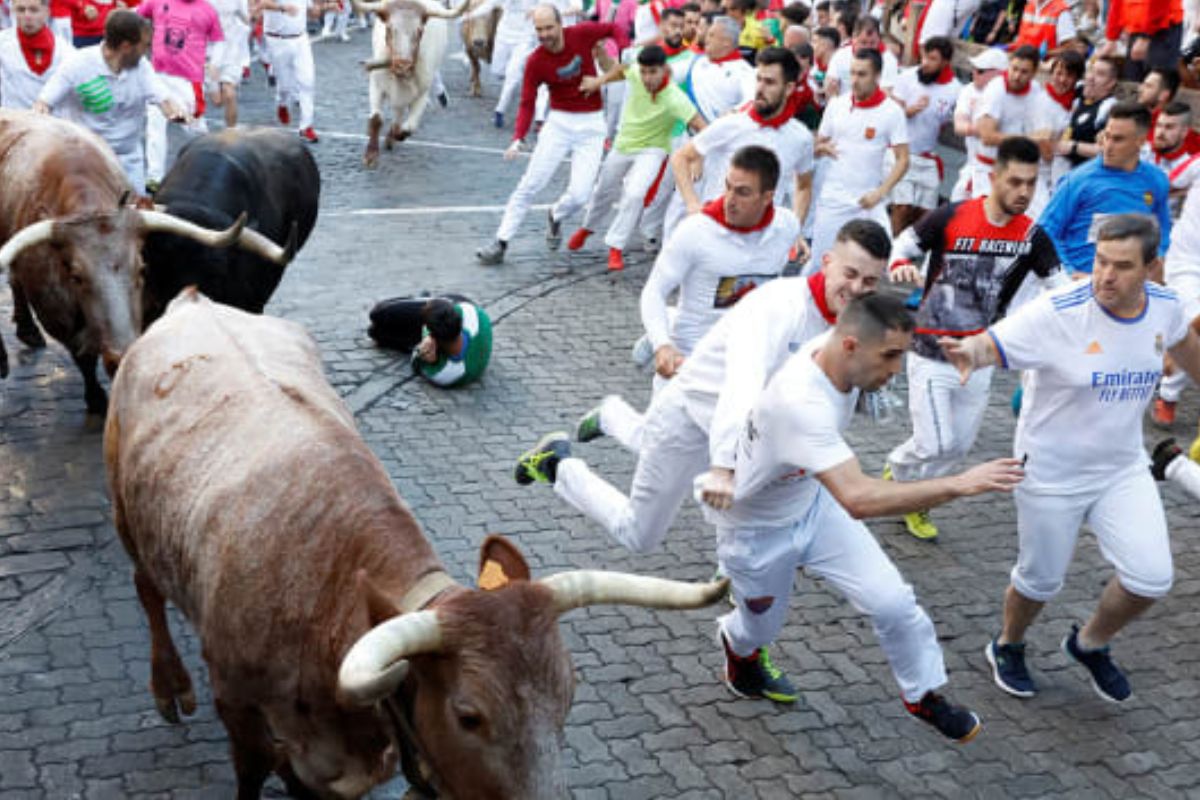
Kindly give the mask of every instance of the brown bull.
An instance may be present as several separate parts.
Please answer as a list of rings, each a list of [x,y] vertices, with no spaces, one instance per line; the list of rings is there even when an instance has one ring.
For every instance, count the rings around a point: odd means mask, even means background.
[[[487,0],[472,0],[469,4],[460,29],[463,47],[470,64],[470,97],[482,97],[481,72],[481,62],[491,63],[494,46],[497,26],[503,10],[498,6],[487,13],[473,16],[475,10],[489,1]]]
[[[256,798],[272,769],[300,796],[355,798],[391,776],[400,757],[412,783],[426,782],[443,796],[474,799],[559,797],[564,792],[558,762],[560,738],[575,684],[556,620],[566,610],[596,603],[624,603],[663,608],[693,608],[717,600],[726,584],[693,585],[629,575],[573,571],[534,581],[520,553],[504,539],[489,536],[481,552],[480,590],[451,581],[381,465],[357,434],[351,415],[324,378],[317,348],[301,328],[279,319],[249,315],[185,290],[128,353],[115,379],[105,435],[105,455],[117,529],[135,564],[135,581],[151,630],[151,688],[160,712],[172,721],[196,708],[192,686],[167,629],[164,600],[174,602],[197,628],[217,704],[231,741],[240,799]]]
[[[111,376],[126,349],[141,331],[143,265],[140,251],[146,234],[157,231],[185,236],[217,248],[251,242],[280,249],[253,231],[243,231],[244,218],[225,231],[211,231],[170,215],[125,204],[131,192],[119,164],[104,141],[70,122],[22,111],[0,111],[0,248],[0,271],[9,271],[18,339],[33,348],[46,345],[34,318],[68,350],[83,375],[88,412],[103,413],[107,399],[95,372],[100,358]],[[0,378],[6,372],[4,350],[0,344]]]

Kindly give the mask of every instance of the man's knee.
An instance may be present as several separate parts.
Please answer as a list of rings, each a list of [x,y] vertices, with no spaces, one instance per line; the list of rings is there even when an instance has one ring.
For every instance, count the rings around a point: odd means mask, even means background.
[[[882,633],[911,625],[921,613],[912,586],[904,582],[875,592],[869,601],[866,611],[871,618],[874,626]]]
[[[1029,600],[1042,603],[1049,602],[1060,592],[1064,584],[1065,575],[1058,571],[1036,570],[1018,563],[1014,568],[1010,577],[1013,589],[1019,594]]]
[[[1150,600],[1157,600],[1166,596],[1170,591],[1173,585],[1173,567],[1169,560],[1164,564],[1149,564],[1139,565],[1136,570],[1119,569],[1117,576],[1120,586],[1128,593],[1138,598]]]

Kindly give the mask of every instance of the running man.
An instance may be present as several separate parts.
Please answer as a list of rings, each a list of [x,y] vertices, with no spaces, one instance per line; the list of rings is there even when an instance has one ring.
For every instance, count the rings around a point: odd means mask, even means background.
[[[1097,537],[1102,555],[1116,568],[1093,614],[1082,628],[1074,624],[1062,643],[1063,651],[1089,671],[1093,688],[1105,700],[1122,703],[1133,694],[1127,678],[1110,656],[1109,645],[1114,636],[1170,590],[1174,576],[1165,515],[1143,443],[1142,419],[1161,374],[1165,352],[1194,379],[1200,377],[1200,340],[1190,326],[1183,302],[1175,291],[1150,282],[1151,272],[1159,268],[1159,229],[1149,215],[1121,213],[1099,224],[1090,281],[1049,291],[983,333],[964,339],[941,339],[949,361],[958,367],[965,382],[974,370],[994,366],[1027,370],[1025,394],[1013,450],[1026,466],[1026,479],[1016,491],[1018,556],[1005,597],[1001,630],[985,649],[995,683],[1006,693],[1027,699],[1037,692],[1025,662],[1025,633],[1043,607],[1062,589],[1081,524],[1087,523]]]

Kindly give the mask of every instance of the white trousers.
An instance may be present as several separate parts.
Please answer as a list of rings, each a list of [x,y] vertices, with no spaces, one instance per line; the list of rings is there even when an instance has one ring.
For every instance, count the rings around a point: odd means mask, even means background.
[[[1148,469],[1140,463],[1117,476],[1107,484],[1088,492],[1066,495],[1039,494],[1018,487],[1014,493],[1018,517],[1019,558],[1011,573],[1012,585],[1022,595],[1038,602],[1048,602],[1061,590],[1074,550],[1080,527],[1086,522],[1094,532],[1102,555],[1115,569],[1121,586],[1134,595],[1149,598],[1161,598],[1169,592],[1173,581],[1173,566],[1166,520],[1157,487]]]
[[[639,456],[628,497],[592,472],[580,458],[569,458],[559,462],[555,492],[575,508],[603,526],[616,541],[635,553],[650,553],[660,545],[685,498],[691,494],[694,479],[708,469],[708,433],[687,414],[683,392],[668,386],[653,402],[646,418]]]
[[[1165,375],[1161,380],[1159,390],[1159,396],[1164,400],[1170,402],[1178,402],[1184,390],[1193,386],[1191,379],[1182,369],[1176,367],[1175,371],[1169,375]]]
[[[814,272],[819,268],[823,254],[831,249],[842,226],[854,219],[868,219],[879,223],[886,231],[890,232],[890,221],[887,214],[886,203],[882,201],[869,210],[855,204],[846,203],[840,200],[826,197],[820,199],[815,212],[811,250],[811,257],[805,268],[805,275]]]
[[[325,12],[322,32],[322,36],[328,36],[335,35],[340,37],[346,35],[351,8],[351,4],[349,0],[345,0],[339,10]]]
[[[276,105],[287,106],[294,104],[298,107],[298,130],[303,130],[313,125],[314,117],[314,96],[315,80],[314,65],[311,47],[307,34],[302,34],[294,38],[281,38],[267,34],[265,38],[270,62],[276,81]]]
[[[917,602],[913,591],[864,525],[851,517],[823,487],[803,519],[786,527],[717,529],[717,552],[721,573],[731,578],[735,608],[718,621],[734,653],[745,657],[776,639],[785,621],[796,570],[800,567],[825,580],[846,597],[859,612],[869,616],[905,701],[914,702],[947,682],[943,656],[932,621]]]
[[[622,397],[615,395],[608,395],[600,403],[600,428],[607,435],[611,437],[628,450],[634,453],[640,453],[642,445],[646,416],[632,407]]]
[[[168,145],[167,131],[168,121],[157,104],[147,104],[146,163],[146,177],[148,181],[161,182],[165,174]],[[192,117],[196,113],[195,91],[191,82],[181,77],[158,72],[158,77],[170,93],[172,100]],[[208,129],[202,116],[189,125],[188,129],[201,134]],[[141,186],[135,186],[140,192]]]
[[[608,224],[604,243],[611,248],[624,250],[642,212],[645,195],[656,178],[666,157],[666,151],[656,148],[650,148],[631,154],[620,153],[615,149],[611,150],[605,159],[585,213],[582,227],[593,232]]]
[[[909,439],[893,449],[888,458],[897,481],[912,481],[930,479],[950,474],[968,454],[976,439],[986,411],[993,368],[974,371],[965,386],[961,384],[959,373],[952,365],[908,352],[907,358],[908,398],[913,430]]]
[[[537,44],[526,41],[503,45],[498,39],[493,49],[507,55],[501,70],[503,77],[503,83],[495,111],[505,114],[512,104],[514,97],[518,96],[523,82],[525,62]],[[492,62],[492,70],[496,75],[496,66],[500,59],[494,51]]]
[[[135,149],[123,152],[114,151],[117,158],[133,190],[140,194],[145,190],[146,178],[146,161],[145,150],[140,142]]]
[[[1174,459],[1168,466],[1165,472],[1167,478],[1190,493],[1194,497],[1200,500],[1200,465],[1192,461],[1185,453]]]
[[[606,138],[614,142],[618,131],[625,95],[625,83],[622,81],[613,83],[605,84],[602,90],[604,98],[604,106],[606,122]]]
[[[551,210],[554,219],[560,221],[579,211],[586,203],[593,187],[603,156],[604,121],[602,111],[578,113],[551,111],[539,137],[525,172],[508,200],[497,234],[499,240],[507,242],[514,236],[537,193],[549,183],[562,160],[568,156],[571,160],[571,173],[566,191],[560,196]]]

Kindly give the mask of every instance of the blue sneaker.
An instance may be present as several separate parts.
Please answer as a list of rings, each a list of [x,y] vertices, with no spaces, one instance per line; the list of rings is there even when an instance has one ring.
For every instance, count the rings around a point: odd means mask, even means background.
[[[998,639],[994,639],[985,647],[985,655],[992,669],[993,679],[996,685],[1005,692],[1016,697],[1025,698],[1033,697],[1036,693],[1036,686],[1027,669],[1025,662],[1025,643],[998,644]]]
[[[494,127],[501,130],[504,126],[505,121],[504,117],[504,113],[499,111],[495,111],[493,121]]]
[[[1078,626],[1073,624],[1071,632],[1063,640],[1062,649],[1069,657],[1083,665],[1089,671],[1093,688],[1100,697],[1108,702],[1121,703],[1132,697],[1132,690],[1124,674],[1111,659],[1109,645],[1095,650],[1083,650],[1078,643]]]

